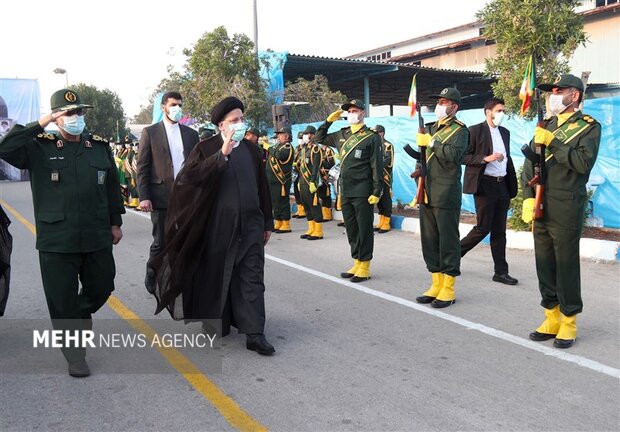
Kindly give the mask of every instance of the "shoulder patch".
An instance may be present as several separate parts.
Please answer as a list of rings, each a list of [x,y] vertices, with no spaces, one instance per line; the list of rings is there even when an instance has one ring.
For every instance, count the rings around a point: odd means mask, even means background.
[[[91,140],[94,142],[102,144],[108,144],[108,141],[105,139],[97,135],[91,135]]]
[[[588,123],[595,123],[598,121],[592,117],[588,115],[585,115],[581,118]]]
[[[52,133],[42,133],[37,135],[37,138],[44,139],[52,141],[56,139],[56,136]]]

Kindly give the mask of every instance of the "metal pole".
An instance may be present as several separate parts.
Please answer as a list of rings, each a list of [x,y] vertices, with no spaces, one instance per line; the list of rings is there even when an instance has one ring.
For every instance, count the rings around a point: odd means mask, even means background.
[[[256,55],[258,48],[258,33],[257,12],[257,0],[253,0],[253,22],[254,50],[253,50]]]
[[[367,114],[366,114],[369,118],[370,116],[370,101],[369,103],[370,98],[369,81],[369,77],[365,75],[364,80],[364,103],[366,107]]]

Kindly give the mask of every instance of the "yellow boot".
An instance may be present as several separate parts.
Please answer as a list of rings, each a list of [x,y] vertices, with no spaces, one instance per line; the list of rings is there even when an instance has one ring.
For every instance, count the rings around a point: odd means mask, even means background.
[[[301,205],[298,205],[297,217],[300,218],[305,218],[307,215],[304,206],[300,204]]]
[[[280,227],[276,232],[277,233],[287,233],[291,232],[290,220],[283,220]]]
[[[359,261],[359,266],[353,277],[351,278],[351,282],[359,282],[363,281],[368,280],[371,278],[370,271],[370,260],[366,261]]]
[[[385,233],[390,231],[391,227],[391,217],[387,216],[382,216],[383,220],[379,227],[378,232],[379,233]]]
[[[354,265],[348,270],[340,275],[343,278],[351,278],[354,276],[358,269],[360,264],[360,260],[354,259]]]
[[[380,214],[379,215],[379,221],[377,226],[373,228],[373,231],[378,232],[381,228],[383,224],[384,216]]]
[[[449,306],[455,302],[455,294],[454,289],[455,281],[455,277],[443,273],[443,282],[442,287],[436,298],[431,302],[431,306],[435,308],[444,308]]]
[[[307,237],[307,240],[316,240],[323,239],[323,235],[322,224],[317,222],[314,222],[314,229],[311,235]]]
[[[561,313],[561,318],[560,327],[556,337],[554,341],[554,347],[563,349],[571,347],[574,343],[576,339],[577,330],[576,321],[577,315],[567,316]]]
[[[332,219],[332,217],[331,208],[327,207],[322,207],[322,214],[324,222],[331,221]]]
[[[425,292],[424,292],[422,296],[416,297],[416,302],[420,303],[425,304],[431,303],[437,296],[441,290],[443,283],[443,274],[439,272],[435,272],[431,274],[432,278],[432,283],[429,289]]]
[[[543,309],[546,317],[542,324],[537,328],[534,332],[530,333],[529,338],[534,341],[544,341],[553,338],[557,335],[560,328],[560,323],[561,315],[559,305],[557,305],[551,309]]]
[[[306,232],[304,234],[300,235],[300,238],[305,239],[312,235],[312,234],[314,230],[314,226],[315,222],[313,220],[309,220],[311,221],[308,221],[308,228]]]
[[[279,230],[282,224],[282,221],[280,220],[274,220],[274,231],[275,231]]]

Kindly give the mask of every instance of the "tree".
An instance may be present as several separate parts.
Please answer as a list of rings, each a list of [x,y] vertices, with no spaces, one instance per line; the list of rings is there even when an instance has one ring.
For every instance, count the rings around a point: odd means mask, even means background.
[[[154,104],[161,105],[160,94],[170,91],[177,91],[181,92],[183,85],[188,79],[180,73],[174,71],[170,64],[167,69],[169,76],[166,78],[162,79],[150,96],[148,105],[146,107],[142,106],[140,111],[132,120],[134,124],[150,124],[152,121]]]
[[[292,102],[291,107],[290,120],[292,124],[317,122],[323,120],[340,105],[346,101],[346,96],[340,92],[333,92],[329,89],[327,77],[320,75],[315,75],[314,80],[308,80],[300,78],[293,83],[288,82],[285,86],[285,100]]]
[[[83,103],[93,105],[93,108],[86,110],[85,117],[86,126],[89,132],[105,138],[112,137],[115,141],[118,136],[122,140],[129,132],[126,128],[121,99],[117,94],[107,89],[100,90],[96,87],[81,83],[70,87],[79,94]]]
[[[200,121],[209,120],[209,110],[220,100],[228,96],[235,96],[242,100],[245,106],[245,116],[248,122],[258,127],[270,119],[270,103],[266,99],[263,81],[259,73],[259,61],[253,50],[254,44],[245,34],[235,34],[230,38],[225,27],[221,26],[203,35],[192,48],[183,51],[188,58],[184,73],[175,75],[172,80],[181,84],[181,92],[184,102],[184,111]]]
[[[561,74],[569,71],[568,61],[580,43],[585,45],[586,39],[581,16],[574,12],[574,8],[580,4],[582,0],[493,0],[475,15],[484,23],[484,35],[487,39],[497,41],[497,53],[495,58],[486,59],[486,73],[497,78],[497,82],[492,85],[494,95],[505,100],[508,112],[515,113],[519,111],[521,104],[518,94],[529,57],[533,53],[536,59],[537,83],[552,82]],[[533,105],[527,116],[531,118],[537,110]]]

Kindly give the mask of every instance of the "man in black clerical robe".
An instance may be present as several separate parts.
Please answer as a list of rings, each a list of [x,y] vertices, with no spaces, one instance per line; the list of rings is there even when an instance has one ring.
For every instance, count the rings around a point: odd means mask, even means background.
[[[151,261],[157,273],[157,286],[154,294],[158,300],[157,314],[166,307],[174,319],[189,321],[222,319],[222,336],[229,334],[231,325],[247,336],[247,348],[264,355],[271,355],[276,351],[266,340],[264,334],[265,315],[264,294],[264,249],[273,229],[272,206],[262,158],[259,148],[243,138],[246,128],[243,116],[244,105],[238,98],[228,97],[219,102],[211,112],[211,121],[219,127],[220,133],[201,142],[193,149],[175,180],[171,193],[166,224],[166,249]]]

